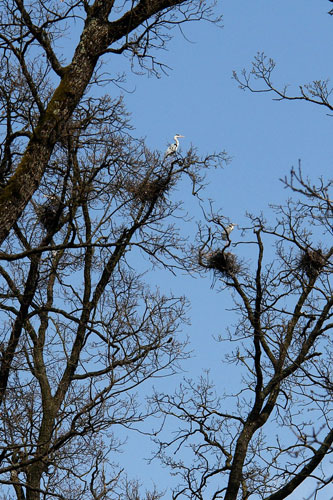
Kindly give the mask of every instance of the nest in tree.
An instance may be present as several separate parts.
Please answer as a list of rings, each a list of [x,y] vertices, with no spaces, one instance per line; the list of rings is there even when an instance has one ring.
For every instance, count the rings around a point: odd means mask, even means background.
[[[139,200],[144,203],[150,203],[154,202],[165,194],[169,186],[169,178],[159,178],[151,181],[147,180],[141,182],[137,184],[131,183],[127,185],[127,190],[132,194],[135,199]]]
[[[207,267],[210,268],[226,277],[231,276],[237,274],[241,270],[241,266],[237,259],[235,255],[230,252],[225,252],[221,250],[216,251],[212,252],[207,256]]]
[[[37,215],[40,222],[44,227],[48,231],[56,228],[59,222],[60,215],[59,210],[60,212],[60,202],[51,202],[43,205],[38,206],[36,210]]]
[[[309,278],[312,278],[318,275],[318,274],[325,265],[325,259],[322,253],[322,249],[315,250],[311,250],[307,249],[301,256],[299,260],[299,268],[304,271]]]

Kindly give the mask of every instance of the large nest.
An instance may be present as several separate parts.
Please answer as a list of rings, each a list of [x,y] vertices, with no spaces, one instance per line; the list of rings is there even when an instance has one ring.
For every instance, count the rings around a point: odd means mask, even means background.
[[[311,250],[307,249],[300,257],[299,262],[299,268],[306,273],[306,275],[310,278],[316,277],[325,265],[325,259],[322,253],[322,249],[315,250]]]
[[[58,225],[60,216],[62,209],[61,203],[55,200],[51,200],[53,201],[48,202],[43,205],[39,205],[36,209],[37,215],[40,222],[44,227],[47,231],[55,229]]]
[[[210,253],[207,257],[207,267],[212,269],[216,272],[226,277],[232,276],[236,274],[241,270],[241,266],[236,256],[230,252],[225,252],[222,250],[217,250]]]
[[[129,183],[127,186],[127,190],[132,194],[135,199],[139,200],[144,203],[152,203],[165,194],[169,187],[169,178],[159,178],[151,181],[145,180],[139,183]]]

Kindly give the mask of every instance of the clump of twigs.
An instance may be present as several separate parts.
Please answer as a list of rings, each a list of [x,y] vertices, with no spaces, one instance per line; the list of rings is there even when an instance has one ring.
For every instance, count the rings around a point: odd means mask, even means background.
[[[60,215],[62,211],[62,206],[60,201],[55,197],[53,197],[43,205],[38,205],[35,209],[39,220],[46,230],[49,231],[54,229],[58,226]]]
[[[325,265],[325,259],[321,249],[313,250],[308,249],[299,257],[299,268],[306,273],[306,275],[310,278],[316,277]]]
[[[207,268],[212,269],[219,274],[225,277],[233,276],[240,272],[241,266],[237,258],[233,253],[229,252],[225,252],[222,250],[218,250],[209,253],[206,257],[207,261]]]
[[[169,183],[170,179],[161,177],[150,181],[146,179],[139,183],[127,183],[127,190],[132,194],[135,199],[139,200],[143,203],[152,203],[163,196],[167,191],[169,187]]]

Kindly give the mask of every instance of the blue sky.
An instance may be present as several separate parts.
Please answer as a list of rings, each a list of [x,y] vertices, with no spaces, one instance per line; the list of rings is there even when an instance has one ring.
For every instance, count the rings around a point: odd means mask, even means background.
[[[193,143],[202,154],[225,149],[233,160],[225,169],[209,173],[206,195],[214,200],[216,206],[241,227],[247,224],[245,213],[265,213],[269,219],[272,215],[268,207],[269,203],[282,203],[290,195],[279,181],[301,159],[303,172],[315,181],[321,175],[330,179],[332,171],[332,133],[333,121],[321,107],[302,102],[275,102],[270,94],[252,94],[240,90],[232,77],[232,71],[248,68],[256,53],[262,51],[277,62],[273,80],[279,86],[290,85],[290,93],[297,93],[298,86],[315,80],[328,78],[332,75],[333,19],[327,13],[331,5],[326,0],[299,0],[274,2],[267,0],[248,2],[237,0],[219,1],[219,8],[223,15],[224,28],[220,29],[208,23],[198,23],[182,27],[188,41],[177,31],[166,52],[159,53],[160,60],[173,68],[170,74],[159,79],[128,74],[127,89],[135,92],[123,95],[138,135],[146,138],[149,147],[163,151],[176,133],[183,133],[182,148],[183,152]],[[192,301],[191,324],[184,332],[190,336],[193,358],[183,366],[187,376],[197,377],[206,366],[218,375],[217,384],[221,392],[231,383],[230,366],[226,370],[221,363],[223,345],[216,346],[213,336],[223,332],[227,325],[233,324],[233,314],[227,311],[231,304],[230,296],[211,288],[212,278],[194,279],[182,276],[176,278],[160,273],[151,276],[152,285],[157,279],[161,288],[187,294]],[[126,451],[120,461],[148,487],[153,479],[160,488],[168,484],[168,471],[161,470],[158,462],[148,467],[137,456],[134,463],[128,464]],[[150,446],[136,436],[129,436],[129,450],[137,451],[138,446],[145,448],[147,457]],[[115,56],[107,63],[117,71],[128,68],[121,58]],[[199,212],[189,196],[183,194],[188,210],[198,217]],[[292,498],[299,499],[308,492],[304,489]],[[235,229],[233,239],[241,239],[240,231]],[[237,383],[237,375],[235,370],[231,378]],[[170,388],[176,380],[165,382]]]
[[[147,145],[153,149],[164,151],[176,132],[185,136],[181,143],[183,153],[193,144],[201,155],[225,150],[233,160],[224,169],[208,172],[205,196],[214,200],[215,206],[240,227],[248,225],[245,214],[262,212],[269,218],[273,216],[268,204],[281,203],[290,195],[279,182],[301,159],[303,171],[315,181],[319,176],[332,177],[332,136],[333,118],[328,116],[324,109],[304,102],[275,102],[270,94],[253,94],[241,91],[232,77],[232,72],[248,68],[257,52],[263,52],[277,62],[273,80],[280,87],[289,83],[291,93],[297,93],[298,86],[315,80],[329,78],[332,74],[333,18],[326,13],[332,6],[327,0],[256,0],[251,2],[242,0],[218,1],[218,12],[223,14],[223,29],[204,22],[182,25],[184,35],[175,29],[173,39],[158,56],[161,61],[173,69],[160,79],[132,74],[129,63],[123,56],[113,56],[107,59],[107,69],[112,75],[126,71],[127,81],[124,99],[135,129],[133,135],[146,138]],[[214,338],[235,322],[234,314],[229,310],[233,303],[229,294],[212,287],[212,276],[196,279],[183,275],[175,277],[160,270],[148,275],[152,287],[158,285],[162,292],[188,295],[191,302],[191,326],[185,326],[183,334],[189,336],[193,357],[182,365],[184,372],[171,379],[155,381],[156,387],[171,391],[184,375],[193,378],[199,377],[205,368],[210,368],[220,393],[239,383],[237,368],[222,365],[224,344],[216,344]],[[148,466],[143,457],[149,457],[151,449],[147,438],[130,433],[123,454],[114,459],[124,466],[130,477],[138,477],[146,488],[150,488],[153,482],[162,489],[170,484],[169,471],[163,470],[157,461]],[[178,193],[184,199],[185,207],[194,218],[188,232],[194,236],[195,221],[200,218],[200,211],[190,192]],[[114,86],[107,90],[113,98],[119,95],[119,89]],[[241,230],[234,229],[233,241],[242,240]],[[304,489],[290,500],[298,500],[308,492]],[[65,39],[66,54],[71,54],[71,45]],[[327,499],[327,492],[319,500]],[[70,34],[75,37],[78,31]]]
[[[248,226],[246,212],[257,214],[263,212],[268,220],[274,218],[268,204],[283,203],[291,193],[285,190],[279,180],[301,161],[304,174],[310,176],[314,183],[320,175],[327,179],[332,177],[332,139],[333,117],[328,116],[326,109],[304,102],[275,102],[270,94],[253,94],[241,91],[232,77],[233,72],[248,68],[257,52],[263,52],[277,63],[272,79],[280,89],[288,83],[291,94],[297,94],[298,86],[333,75],[332,61],[333,47],[333,18],[326,13],[333,5],[326,0],[252,0],[218,0],[218,14],[223,14],[223,30],[207,22],[182,25],[183,35],[177,28],[167,50],[157,53],[157,58],[171,68],[168,76],[164,75],[160,79],[131,73],[129,61],[121,55],[105,58],[106,68],[112,75],[125,71],[127,79],[124,93],[115,86],[101,89],[116,98],[121,92],[135,128],[133,136],[146,138],[148,147],[164,152],[176,132],[185,135],[180,144],[184,153],[193,144],[201,155],[225,150],[231,158],[230,164],[219,170],[208,172],[205,198],[214,200],[215,207],[238,226],[233,232],[232,241],[242,241],[241,227]],[[240,375],[238,368],[221,363],[229,344],[216,342],[214,338],[236,323],[231,295],[212,287],[212,274],[205,277],[175,276],[161,270],[146,273],[151,286],[158,286],[163,293],[185,294],[191,301],[190,317],[191,325],[185,325],[181,335],[188,336],[193,356],[182,365],[183,372],[173,378],[153,380],[157,389],[171,392],[176,388],[183,376],[197,378],[209,367],[219,393],[239,387]],[[144,458],[149,458],[152,448],[147,437],[130,432],[122,455],[111,457],[123,466],[130,478],[138,478],[147,490],[155,483],[159,489],[167,488],[171,483],[169,472],[156,461],[148,466]],[[196,222],[202,216],[189,184],[186,190],[176,193],[193,219],[186,229],[187,234],[194,239]],[[303,485],[290,500],[300,500],[311,492]],[[69,40],[61,39],[66,54],[70,57],[73,46]],[[333,490],[326,489],[317,500],[333,499]],[[142,396],[149,395],[153,385],[148,383],[143,390]],[[69,34],[74,38],[79,34],[79,27]]]
[[[253,94],[240,90],[232,77],[232,71],[248,68],[256,53],[263,51],[277,62],[273,80],[278,85],[290,84],[290,92],[297,93],[298,85],[329,77],[333,73],[331,63],[333,18],[326,14],[331,5],[326,1],[299,0],[275,2],[264,0],[251,2],[235,1],[219,2],[225,28],[220,29],[208,23],[198,23],[184,26],[183,30],[190,43],[178,32],[168,47],[169,51],[160,53],[161,60],[173,68],[169,75],[158,79],[128,74],[127,89],[136,91],[124,96],[138,136],[146,137],[148,146],[164,151],[175,133],[183,133],[182,148],[184,152],[192,143],[203,154],[224,149],[233,159],[223,170],[215,170],[208,173],[206,196],[214,200],[215,206],[241,227],[247,225],[246,212],[257,214],[263,212],[269,219],[273,215],[268,206],[272,203],[283,203],[291,193],[285,190],[279,179],[287,174],[301,160],[304,173],[315,181],[321,175],[329,179],[332,172],[332,134],[333,120],[321,107],[303,102],[273,102],[271,94]],[[202,349],[207,347],[207,337],[220,332],[225,322],[229,323],[229,315],[217,316],[216,311],[231,304],[229,298],[211,289],[212,279],[169,278],[164,276],[164,286],[191,294],[192,306],[192,326],[189,331],[196,349],[200,346],[200,364],[205,365],[206,358],[212,360],[209,348],[204,358]],[[190,196],[184,193],[187,209],[199,218],[200,213]],[[235,228],[233,239],[241,239],[241,232]],[[114,58],[109,63],[116,65],[120,59]]]

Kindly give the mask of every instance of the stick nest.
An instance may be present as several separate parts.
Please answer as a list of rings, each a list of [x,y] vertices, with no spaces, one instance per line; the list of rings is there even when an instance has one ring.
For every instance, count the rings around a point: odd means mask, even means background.
[[[144,203],[152,203],[163,196],[167,191],[169,187],[169,178],[159,178],[151,181],[147,180],[140,183],[135,184],[130,182],[127,186],[127,190],[132,194],[135,199],[139,200]]]
[[[40,222],[44,227],[48,231],[54,229],[58,226],[59,220],[59,211],[61,211],[62,207],[60,207],[60,203],[51,202],[43,205],[38,206],[36,210],[37,215]]]
[[[236,274],[240,272],[241,266],[236,256],[230,252],[225,252],[221,250],[217,250],[210,253],[207,257],[207,267],[214,270],[216,272],[223,275],[224,277],[228,277]]]
[[[306,273],[306,275],[310,278],[316,277],[325,265],[325,259],[322,253],[322,249],[315,250],[311,250],[307,249],[300,257],[299,262],[299,268]]]

